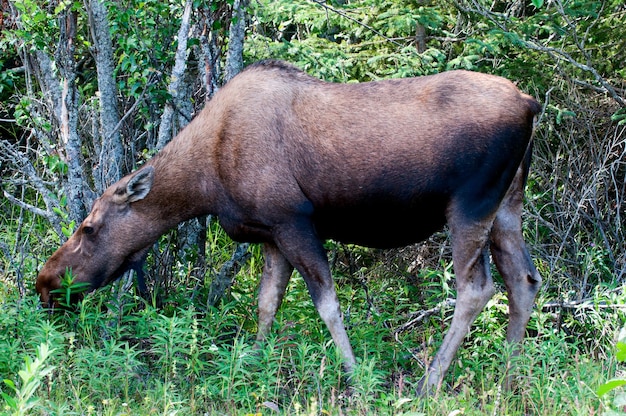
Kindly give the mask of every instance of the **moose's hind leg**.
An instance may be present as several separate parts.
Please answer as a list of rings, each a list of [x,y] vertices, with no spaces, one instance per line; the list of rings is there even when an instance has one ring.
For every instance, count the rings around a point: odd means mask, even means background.
[[[440,388],[445,374],[452,362],[458,349],[476,317],[493,295],[495,291],[489,268],[489,262],[487,244],[491,218],[475,223],[460,221],[449,221],[452,240],[452,251],[457,288],[457,299],[452,321],[443,341],[428,369],[418,386],[418,393],[424,395]]]
[[[522,211],[524,182],[522,170],[520,168],[512,185],[501,204],[496,215],[491,234],[491,251],[494,262],[504,280],[508,294],[509,312],[509,325],[507,331],[507,341],[515,343],[523,339],[525,331],[534,303],[536,295],[541,285],[542,280],[534,265],[523,240],[521,215]]]
[[[521,168],[516,178],[498,210],[491,233],[491,251],[493,260],[505,283],[508,295],[509,313],[509,322],[507,330],[507,342],[518,345],[524,337],[527,325],[530,318],[536,295],[541,285],[542,280],[533,263],[523,239],[521,218],[523,198],[523,176]],[[511,374],[507,374],[504,383],[504,387],[510,390],[513,380]],[[519,354],[519,347],[514,347],[513,352],[514,356]]]

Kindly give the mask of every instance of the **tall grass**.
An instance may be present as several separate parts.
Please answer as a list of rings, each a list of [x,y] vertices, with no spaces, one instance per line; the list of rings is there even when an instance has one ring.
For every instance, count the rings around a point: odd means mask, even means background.
[[[511,348],[505,343],[506,297],[498,294],[479,317],[453,365],[443,390],[435,397],[422,399],[415,396],[416,384],[423,372],[420,361],[432,357],[450,320],[452,308],[444,308],[409,331],[394,335],[394,331],[414,312],[442,301],[441,291],[415,301],[415,287],[404,279],[363,274],[361,280],[339,277],[338,290],[359,365],[349,381],[342,372],[340,358],[325,327],[313,307],[301,278],[295,275],[271,336],[260,346],[255,345],[255,276],[242,275],[232,293],[218,308],[207,308],[201,298],[175,294],[158,308],[128,293],[117,293],[118,286],[89,295],[75,310],[51,315],[40,309],[35,294],[22,298],[6,284],[1,290],[0,327],[0,376],[10,381],[0,386],[2,411],[20,415],[16,402],[28,403],[30,414],[81,414],[90,415],[151,414],[268,415],[272,414],[311,415],[326,414],[453,415],[601,414],[612,404],[610,394],[601,402],[596,393],[597,387],[613,376],[618,365],[612,357],[612,340],[624,321],[624,314],[614,307],[626,303],[626,294],[599,286],[592,301],[579,310],[542,308],[547,301],[540,298],[521,355],[515,359],[516,390],[509,392],[501,389]],[[427,274],[425,287],[453,277],[448,272]],[[30,363],[30,378],[24,377],[25,363]]]

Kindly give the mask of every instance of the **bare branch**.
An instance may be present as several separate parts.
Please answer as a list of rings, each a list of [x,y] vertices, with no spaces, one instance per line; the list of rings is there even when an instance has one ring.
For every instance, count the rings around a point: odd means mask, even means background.
[[[553,301],[545,303],[541,306],[541,312],[552,312],[558,309],[570,310],[601,309],[626,310],[626,304],[603,303],[605,302],[599,303],[595,302],[593,298],[587,298],[576,301]],[[609,293],[613,293],[617,292],[621,294],[622,288],[618,288],[607,292]]]
[[[433,315],[439,313],[443,309],[455,306],[456,300],[452,298],[448,298],[441,302],[433,308],[426,310],[419,311],[415,313],[413,313],[411,318],[405,323],[399,327],[394,331],[396,339],[399,334],[408,330],[412,328],[417,324],[428,318]]]
[[[3,188],[3,194],[6,199],[13,204],[18,206],[37,215],[41,216],[50,220],[53,215],[47,211],[41,209],[25,202],[18,199],[14,197],[5,190]]]
[[[46,211],[26,203],[15,198],[3,189],[3,193],[10,202],[37,215],[39,215],[47,219],[58,234],[62,236],[60,220],[53,212],[53,208],[59,208],[59,204],[50,197],[51,192],[43,179],[38,174],[35,168],[27,156],[15,148],[7,140],[0,140],[0,154],[7,155],[7,159],[18,168],[17,171],[21,172],[28,179],[27,183],[35,189],[42,198],[46,207]]]
[[[558,60],[559,56],[578,69],[591,73],[595,79],[602,87],[601,92],[608,93],[611,97],[614,100],[622,107],[626,107],[626,103],[622,97],[617,92],[613,86],[600,75],[595,68],[586,64],[583,64],[577,61],[568,53],[560,49],[541,45],[531,41],[522,40],[522,43],[530,49],[546,53],[550,55],[553,59]]]

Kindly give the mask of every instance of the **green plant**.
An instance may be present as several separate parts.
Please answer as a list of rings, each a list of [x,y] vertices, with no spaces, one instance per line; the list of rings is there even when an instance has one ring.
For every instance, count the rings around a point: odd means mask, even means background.
[[[74,298],[78,295],[86,291],[90,288],[90,284],[87,282],[75,282],[75,277],[72,273],[71,269],[66,269],[65,273],[61,278],[61,288],[52,290],[51,293],[58,295],[61,295],[59,302],[61,306],[68,307],[72,306],[72,298]]]
[[[619,388],[626,385],[626,377],[621,376],[611,379],[598,387],[597,392],[598,396],[602,397],[606,396],[609,392],[619,389],[608,406],[611,410],[604,413],[605,416],[621,416],[626,415],[626,391]],[[623,330],[619,340],[616,344],[615,358],[618,362],[622,363],[626,361],[626,343],[624,330]]]
[[[3,381],[16,395],[13,397],[4,392],[0,393],[4,399],[6,407],[10,410],[13,415],[25,415],[40,402],[40,398],[35,395],[41,384],[42,380],[54,370],[53,366],[46,365],[46,361],[53,351],[47,343],[41,343],[38,348],[34,360],[27,356],[24,359],[24,364],[22,369],[18,373],[22,383],[17,384],[8,378]]]

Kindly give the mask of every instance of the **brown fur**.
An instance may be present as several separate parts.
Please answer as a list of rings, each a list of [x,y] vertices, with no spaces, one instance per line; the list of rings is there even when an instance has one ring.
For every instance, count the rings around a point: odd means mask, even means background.
[[[376,247],[397,247],[422,240],[449,223],[459,298],[451,328],[420,386],[424,391],[439,385],[472,321],[493,293],[487,250],[491,248],[495,262],[506,282],[511,308],[509,341],[520,342],[541,280],[530,260],[521,235],[521,208],[524,184],[528,172],[533,116],[541,110],[537,102],[503,78],[471,72],[455,71],[427,77],[356,84],[333,84],[320,81],[287,64],[270,60],[249,67],[222,88],[200,114],[169,145],[142,168],[105,190],[75,234],[50,258],[38,276],[36,287],[44,303],[51,302],[50,290],[60,287],[59,276],[69,267],[78,281],[89,282],[94,289],[105,285],[129,268],[136,268],[155,239],[181,221],[204,214],[216,214],[227,233],[236,240],[264,243],[266,264],[261,281],[259,300],[259,340],[268,333],[294,267],[303,275],[316,306],[351,369],[356,363],[343,324],[322,242],[327,238]]]

